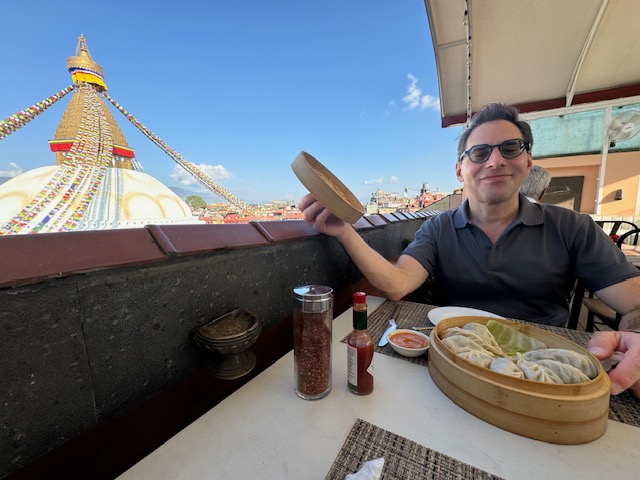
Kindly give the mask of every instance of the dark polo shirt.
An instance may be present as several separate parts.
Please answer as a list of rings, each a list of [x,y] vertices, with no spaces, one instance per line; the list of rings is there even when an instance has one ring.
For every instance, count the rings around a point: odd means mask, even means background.
[[[569,316],[569,300],[576,278],[583,279],[588,290],[595,291],[635,276],[640,276],[640,271],[627,261],[623,253],[590,217],[562,207],[530,202],[521,194],[519,214],[493,245],[485,233],[471,223],[468,214],[468,201],[455,210],[444,212],[423,224],[412,243],[402,252],[418,260],[434,279],[434,294],[441,305],[466,306],[490,311],[504,316],[557,326],[566,326]]]

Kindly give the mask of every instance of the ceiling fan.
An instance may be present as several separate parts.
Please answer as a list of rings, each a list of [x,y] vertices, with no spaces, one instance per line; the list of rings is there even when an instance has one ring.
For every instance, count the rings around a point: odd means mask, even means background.
[[[614,148],[617,142],[628,140],[640,132],[640,111],[627,111],[615,117],[608,126],[606,135],[610,142],[610,148]]]

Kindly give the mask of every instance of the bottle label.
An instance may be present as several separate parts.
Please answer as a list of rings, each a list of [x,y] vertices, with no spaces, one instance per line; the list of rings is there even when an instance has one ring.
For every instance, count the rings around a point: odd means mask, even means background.
[[[374,376],[374,362],[372,358],[370,365],[366,370],[367,374],[368,372],[373,378]]]
[[[357,361],[358,349],[350,345],[347,345],[348,353],[347,351],[348,357],[348,363],[347,367],[348,381],[349,387],[353,389],[357,387],[358,383],[357,372]]]

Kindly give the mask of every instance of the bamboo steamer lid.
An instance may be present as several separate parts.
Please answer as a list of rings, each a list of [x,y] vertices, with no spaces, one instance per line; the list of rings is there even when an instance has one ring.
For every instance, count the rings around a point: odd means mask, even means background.
[[[600,363],[590,352],[564,337],[530,325],[504,320],[472,316],[448,318],[439,323],[431,334],[431,344],[429,356],[429,372],[435,384],[454,402],[473,415],[498,427],[523,436],[556,444],[580,444],[592,441],[603,435],[606,429],[609,409],[610,380]],[[490,320],[497,321],[545,343],[550,348],[560,348],[572,350],[588,356],[598,368],[598,375],[592,381],[576,384],[551,384],[511,377],[476,365],[454,354],[441,340],[442,333],[448,328],[459,327],[471,322],[485,324]]]
[[[342,220],[352,224],[358,221],[364,214],[364,207],[355,196],[344,184],[313,156],[303,151],[296,158],[291,166],[295,174],[301,182],[317,200],[336,216]]]

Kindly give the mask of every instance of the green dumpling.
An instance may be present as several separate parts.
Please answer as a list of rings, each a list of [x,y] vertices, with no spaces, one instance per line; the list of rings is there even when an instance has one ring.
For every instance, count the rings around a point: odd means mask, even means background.
[[[494,320],[489,320],[486,325],[489,330],[504,353],[509,356],[514,356],[518,353],[524,353],[533,350],[544,349],[548,346],[540,341],[526,335],[508,326]]]

